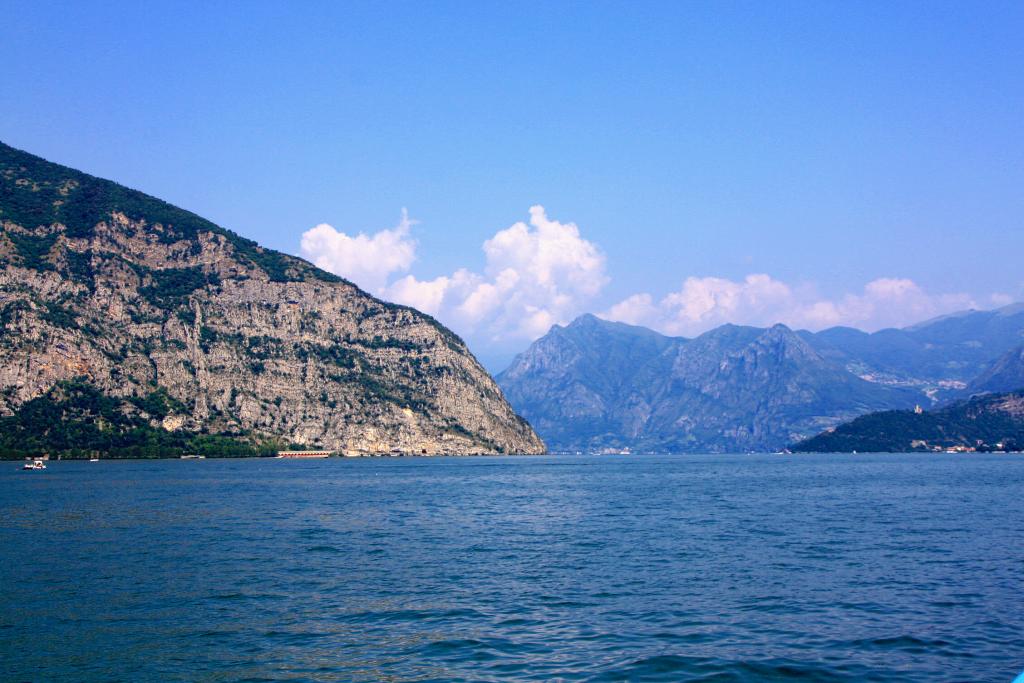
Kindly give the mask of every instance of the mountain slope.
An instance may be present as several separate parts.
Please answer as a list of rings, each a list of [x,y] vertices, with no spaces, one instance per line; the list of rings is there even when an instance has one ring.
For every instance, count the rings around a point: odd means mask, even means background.
[[[567,327],[557,326],[517,357],[510,367],[496,377],[509,400],[552,445],[562,450],[574,450],[595,445],[625,445],[619,434],[635,434],[648,410],[642,395],[634,390],[638,375],[649,375],[668,368],[671,359],[662,355],[678,342],[643,328],[603,321],[586,314]]]
[[[726,325],[691,340],[661,336],[652,331],[584,316],[566,327],[557,326],[515,359],[510,367],[496,378],[513,405],[533,424],[553,449],[567,451],[625,447],[648,451],[721,451],[777,448],[863,412],[891,406],[912,406],[919,396],[915,391],[863,381],[824,357],[782,324],[767,330]]]
[[[899,452],[938,450],[958,447],[985,450],[1018,450],[1024,447],[1024,392],[1011,392],[978,397],[937,410],[920,412],[904,410],[877,412],[861,416],[850,422],[793,445],[792,450],[802,452]]]
[[[975,394],[995,392],[1005,392],[1024,389],[1024,345],[1009,351],[998,358],[967,386],[968,394]]]
[[[684,439],[668,444],[680,450],[691,448],[720,450],[773,449],[792,440],[791,435],[808,433],[865,411],[888,405],[911,405],[915,395],[905,390],[869,383],[854,376],[823,358],[792,331],[781,324],[768,329],[743,328],[744,338],[735,339],[735,329],[728,326],[714,330],[681,347],[673,366],[670,384],[663,388],[651,426],[666,436],[681,426],[686,426]],[[732,343],[708,345],[725,333]]]
[[[902,329],[886,329],[871,334],[849,328],[833,328],[816,333],[800,332],[801,336],[825,357],[842,364],[853,373],[874,381],[919,388],[935,401],[959,396],[968,383],[986,368],[993,359],[1024,343],[1024,304],[1014,304],[990,311],[966,311],[930,320]]]
[[[11,415],[61,382],[78,381],[122,402],[120,411],[141,411],[142,418],[165,430],[279,439],[357,453],[543,452],[544,446],[526,422],[517,416],[459,338],[429,317],[409,308],[384,303],[302,260],[262,248],[195,215],[144,194],[44,160],[0,143],[0,414]],[[182,408],[163,417],[132,406],[160,388]]]

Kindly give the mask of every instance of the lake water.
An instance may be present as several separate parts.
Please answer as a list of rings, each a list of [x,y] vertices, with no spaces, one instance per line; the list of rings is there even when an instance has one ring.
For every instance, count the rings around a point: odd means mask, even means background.
[[[223,681],[245,680],[376,681],[639,680],[705,681],[1011,681],[1024,667],[1024,464],[1022,456],[861,455],[857,456],[655,456],[499,458],[52,462],[45,472],[21,472],[19,463],[0,463],[0,680]]]

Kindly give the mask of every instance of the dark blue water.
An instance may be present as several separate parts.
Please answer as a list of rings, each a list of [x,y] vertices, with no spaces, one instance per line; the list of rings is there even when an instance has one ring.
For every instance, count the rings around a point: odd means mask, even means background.
[[[1024,665],[1024,457],[994,456],[688,456],[673,457],[264,460],[52,463],[46,472],[20,472],[16,463],[0,463],[0,680],[119,680],[504,681],[508,680],[837,681],[1010,681]]]

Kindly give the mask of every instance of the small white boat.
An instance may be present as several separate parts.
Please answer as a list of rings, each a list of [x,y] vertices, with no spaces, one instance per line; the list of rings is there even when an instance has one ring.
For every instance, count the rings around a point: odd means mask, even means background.
[[[41,459],[37,458],[25,462],[22,469],[25,470],[42,470],[46,469],[46,463]]]

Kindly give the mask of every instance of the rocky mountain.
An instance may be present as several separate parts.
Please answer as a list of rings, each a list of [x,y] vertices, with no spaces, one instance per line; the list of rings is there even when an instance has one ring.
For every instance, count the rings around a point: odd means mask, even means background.
[[[967,393],[974,394],[1011,391],[1024,389],[1024,345],[1011,350],[1001,356],[993,362],[967,386]]]
[[[586,314],[567,327],[557,326],[515,359],[511,366],[496,378],[521,415],[534,415],[534,427],[546,435],[548,444],[562,451],[611,446],[619,447],[632,443],[632,438],[624,435],[637,433],[650,412],[644,397],[635,393],[632,388],[641,378],[666,371],[670,364],[667,353],[677,341],[643,328],[603,321]]]
[[[1018,391],[977,397],[932,411],[893,410],[868,414],[792,446],[792,450],[802,452],[899,452],[944,450],[949,449],[1014,451],[1024,449],[1024,392]]]
[[[668,338],[646,329],[604,321],[587,314],[566,327],[557,326],[515,359],[510,367],[496,378],[513,405],[534,425],[552,449],[560,451],[619,449],[662,452],[763,450],[778,448],[868,411],[895,406],[912,406],[921,396],[917,390],[866,381],[847,371],[842,364],[825,357],[801,336],[781,324],[768,329],[726,325],[693,339]]]
[[[431,318],[412,309],[385,303],[300,259],[269,250],[190,213],[149,196],[0,144],[0,413],[6,437],[49,420],[62,439],[75,434],[89,444],[166,443],[152,434],[221,436],[250,444],[272,440],[325,447],[351,453],[539,453],[545,448],[529,425],[512,410],[496,385],[459,338]],[[45,432],[37,447],[49,447]]]

